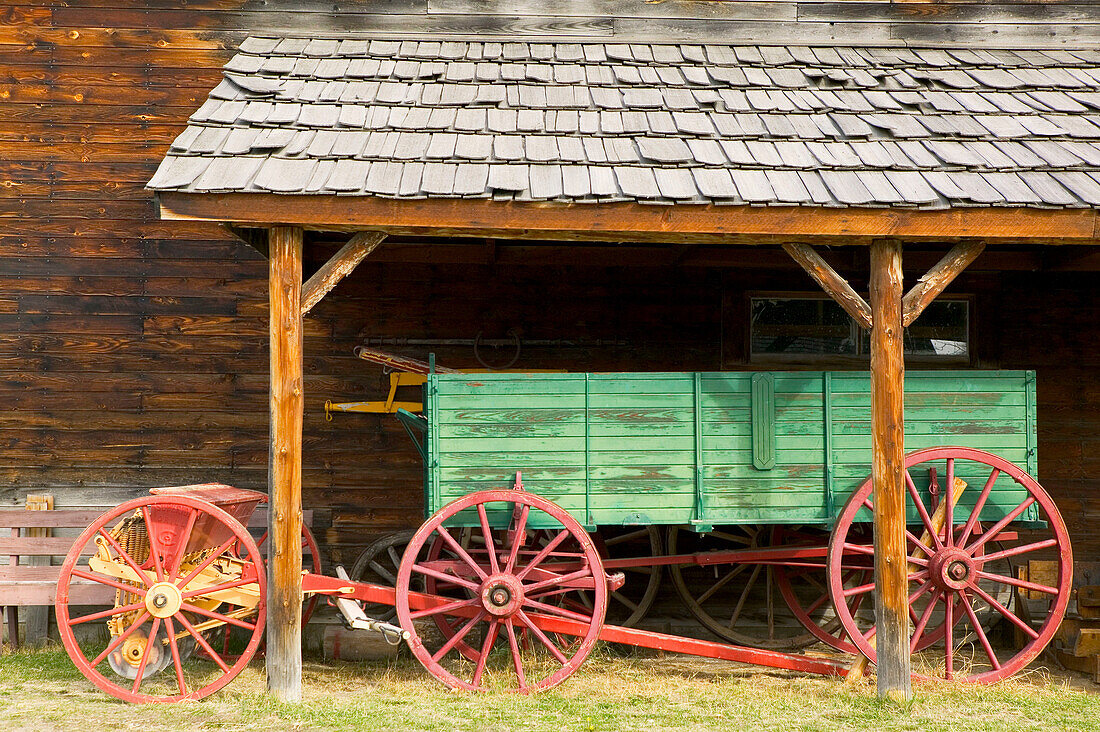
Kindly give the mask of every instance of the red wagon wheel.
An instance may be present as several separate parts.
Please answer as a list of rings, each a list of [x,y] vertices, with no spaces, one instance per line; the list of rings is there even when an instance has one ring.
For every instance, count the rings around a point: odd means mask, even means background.
[[[1050,642],[1066,611],[1072,582],[1072,555],[1065,525],[1050,495],[1031,477],[1007,460],[980,450],[958,447],[940,447],[915,452],[906,457],[907,514],[921,523],[908,532],[911,649],[918,651],[928,637],[935,639],[928,651],[915,658],[915,668],[927,667],[928,675],[984,683],[1002,680],[1026,666]],[[873,629],[852,616],[845,601],[860,594],[871,595],[875,584],[845,585],[840,579],[846,566],[871,566],[873,546],[865,537],[873,506],[873,488],[870,478],[853,493],[838,517],[829,549],[830,590],[843,625],[859,650],[874,662]],[[951,486],[958,476],[970,485],[956,506],[949,490],[943,490],[943,526],[938,528],[929,492],[920,489],[914,477],[932,470],[946,477],[945,486]],[[991,610],[1025,637],[1022,649],[1001,647],[986,629]],[[1022,579],[1020,571],[1035,559],[1051,562],[1056,569],[1054,581]],[[993,521],[978,522],[992,497],[997,507]],[[1014,521],[1028,521],[1026,527],[1009,533],[1005,528]],[[1018,603],[1004,603],[1005,596],[1017,597]]]
[[[520,490],[495,490],[470,494],[444,507],[417,531],[407,548],[398,573],[396,607],[401,627],[410,632],[409,647],[430,673],[454,689],[478,690],[493,687],[525,692],[549,688],[563,681],[579,667],[595,645],[607,609],[608,595],[606,578],[596,547],[578,522],[552,502]],[[439,598],[445,602],[429,608],[419,608],[410,603],[410,588],[417,577],[430,578],[441,584],[462,590]],[[445,627],[456,628],[439,649],[428,650],[415,621],[441,618]],[[584,632],[579,643],[542,629],[538,621],[542,618],[565,618],[583,624]],[[472,554],[454,537],[458,530],[446,528],[445,523],[459,515],[468,522],[478,522],[473,531],[484,550]],[[591,593],[593,607],[589,610],[560,607],[557,597],[582,588]],[[553,538],[542,547],[529,548],[529,525],[553,532]],[[432,545],[441,540],[451,549],[449,555],[432,559]],[[509,523],[503,535],[490,529],[491,523]],[[533,639],[528,649],[522,649],[520,639],[525,632]],[[501,663],[489,663],[496,647]],[[464,653],[457,647],[462,644],[473,653]]]
[[[219,507],[186,496],[148,496],[129,501],[102,515],[77,538],[61,569],[55,605],[60,636],[71,659],[88,679],[108,694],[130,702],[165,702],[203,698],[223,687],[246,667],[263,638],[265,585],[262,559],[258,547],[243,525]],[[213,649],[204,635],[227,624],[249,631],[245,651],[230,665]],[[71,601],[74,585],[91,584],[116,589],[118,601],[108,610],[78,613]],[[93,629],[102,623],[111,630],[108,643]],[[158,672],[174,666],[174,674],[158,678]],[[191,652],[198,646],[206,657]],[[238,558],[233,546],[242,547]]]

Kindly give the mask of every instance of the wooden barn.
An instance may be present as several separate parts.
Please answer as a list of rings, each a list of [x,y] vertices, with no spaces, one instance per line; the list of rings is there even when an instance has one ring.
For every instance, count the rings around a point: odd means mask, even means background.
[[[360,345],[459,369],[606,371],[865,371],[884,342],[912,368],[1034,370],[1040,479],[1058,503],[1074,540],[1077,584],[1099,584],[1100,461],[1094,456],[1100,417],[1100,303],[1095,292],[1100,196],[1100,6],[1089,3],[682,1],[627,3],[616,0],[494,3],[471,0],[308,2],[210,0],[125,4],[70,0],[4,5],[0,118],[3,237],[0,298],[0,358],[6,402],[0,503],[22,507],[28,494],[50,493],[59,507],[109,507],[156,486],[209,482],[266,490],[270,472],[280,507],[309,507],[326,561],[350,564],[370,541],[424,520],[421,458],[392,413],[339,411],[332,404],[388,400],[391,376],[354,353]],[[879,368],[884,471],[900,457],[901,441],[888,439],[890,409],[900,413],[900,362]],[[284,689],[293,687],[295,647],[286,657]],[[413,387],[396,398],[418,401]]]

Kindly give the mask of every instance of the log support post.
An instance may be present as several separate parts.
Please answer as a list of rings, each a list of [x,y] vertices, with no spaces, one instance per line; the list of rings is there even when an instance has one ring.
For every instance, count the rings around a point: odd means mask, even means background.
[[[872,470],[874,490],[874,524],[877,685],[879,697],[906,700],[911,697],[907,566],[904,465],[904,380],[902,306],[903,295],[902,244],[894,240],[878,240],[871,244],[870,306],[872,311],[871,350],[872,422]]]
[[[301,487],[303,404],[303,367],[302,282],[303,229],[296,227],[276,226],[269,230],[270,376],[269,537],[266,664],[268,691],[282,702],[296,702],[301,700],[301,641],[302,579],[301,529],[302,521]]]

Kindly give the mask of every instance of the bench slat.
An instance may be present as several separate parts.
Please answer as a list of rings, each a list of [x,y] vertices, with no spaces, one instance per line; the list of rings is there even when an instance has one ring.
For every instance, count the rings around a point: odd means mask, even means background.
[[[0,580],[0,595],[4,602],[16,606],[53,605],[56,599],[56,582],[33,583],[4,581]],[[79,605],[112,605],[115,600],[115,589],[103,585],[81,582],[70,584],[70,604]]]
[[[90,509],[58,509],[47,511],[31,511],[23,509],[5,509],[0,511],[0,528],[85,528],[105,512],[104,510]]]
[[[0,555],[39,556],[63,556],[67,554],[74,543],[74,537],[22,537],[16,538],[0,536]],[[93,554],[96,548],[94,544],[88,544],[84,553]]]

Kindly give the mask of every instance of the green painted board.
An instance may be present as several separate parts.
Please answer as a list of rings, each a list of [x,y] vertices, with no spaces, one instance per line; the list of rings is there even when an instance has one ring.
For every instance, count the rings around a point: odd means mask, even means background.
[[[846,498],[870,474],[870,380],[866,372],[732,372],[728,373],[458,374],[432,375],[425,386],[426,445],[425,490],[428,513],[469,492],[512,486],[516,471],[523,472],[525,488],[557,502],[584,524],[639,524],[816,523],[829,526]],[[906,450],[951,444],[979,448],[1000,455],[1035,474],[1035,376],[1029,371],[910,371],[905,378]],[[982,520],[995,520],[1022,498],[1022,489],[1004,477],[994,487]],[[970,483],[984,484],[985,475],[959,475]],[[923,491],[930,476],[913,476]]]

